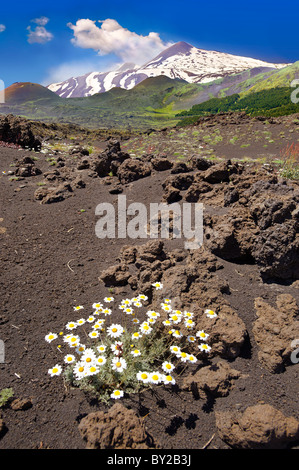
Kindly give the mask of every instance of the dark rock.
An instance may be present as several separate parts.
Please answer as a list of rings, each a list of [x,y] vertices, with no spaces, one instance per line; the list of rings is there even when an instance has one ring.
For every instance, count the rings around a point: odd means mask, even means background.
[[[151,172],[151,168],[150,165],[139,160],[130,158],[125,160],[118,168],[117,175],[121,183],[123,184],[138,180],[138,179],[150,176]]]
[[[292,443],[299,440],[299,423],[294,417],[286,417],[282,412],[267,404],[262,404],[248,407],[243,413],[235,410],[221,411],[216,411],[216,424],[220,438],[233,448],[252,449],[278,449],[285,448]]]
[[[173,174],[186,173],[191,171],[191,169],[190,167],[185,164],[187,163],[181,162],[175,162],[171,170],[171,174]]]
[[[165,171],[170,169],[171,167],[172,169],[173,164],[172,162],[165,158],[153,158],[151,161],[151,163],[153,167],[154,170],[159,171]]]
[[[79,430],[83,438],[86,442],[86,448],[91,449],[146,449],[150,447],[156,447],[152,437],[146,432],[143,420],[139,418],[135,412],[126,408],[121,403],[116,403],[108,412],[100,411],[91,413],[82,419],[79,425]]]

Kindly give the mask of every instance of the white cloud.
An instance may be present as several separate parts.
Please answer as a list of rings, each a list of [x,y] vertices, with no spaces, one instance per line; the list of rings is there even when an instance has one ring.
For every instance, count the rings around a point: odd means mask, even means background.
[[[162,41],[158,33],[151,32],[146,36],[139,35],[124,28],[114,19],[108,19],[101,21],[97,21],[102,25],[100,27],[96,25],[96,22],[88,19],[78,19],[75,25],[68,23],[68,27],[72,29],[74,33],[74,37],[71,42],[77,46],[83,48],[89,48],[97,51],[99,55],[115,54],[125,62],[133,62],[137,64],[142,64],[151,59],[171,44]]]
[[[48,18],[44,16],[38,18],[36,18],[30,21],[34,23],[35,23],[40,26],[44,26],[49,22],[49,18]]]
[[[29,33],[28,36],[28,42],[31,44],[35,43],[44,44],[52,40],[54,36],[53,35],[53,34],[46,29],[45,26],[49,21],[48,17],[43,16],[42,17],[31,20],[32,22],[36,24],[35,29],[31,29],[31,26],[28,26],[27,29]]]
[[[6,30],[6,26],[4,24],[0,24],[0,33],[5,31]]]

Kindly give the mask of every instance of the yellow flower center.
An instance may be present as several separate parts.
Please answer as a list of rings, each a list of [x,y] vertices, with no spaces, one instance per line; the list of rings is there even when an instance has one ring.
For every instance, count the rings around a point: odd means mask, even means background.
[[[78,371],[81,372],[85,371],[84,370],[84,367],[80,366],[82,367],[79,367]]]
[[[90,369],[90,372],[95,372],[96,370],[96,368],[92,366]]]
[[[91,358],[89,356],[87,359],[86,357],[86,362],[91,362]]]
[[[142,373],[144,374],[141,374],[141,378],[144,380],[147,379],[148,375],[146,373]]]
[[[182,352],[181,355],[184,359],[187,355],[185,352]]]
[[[115,367],[119,367],[117,368],[121,367],[121,363],[119,362],[118,361],[115,365],[117,366]]]
[[[171,365],[169,364],[167,364],[166,367],[167,369],[171,369]]]
[[[52,372],[53,370],[53,373],[57,373],[58,371],[58,369],[57,368],[53,368]]]
[[[119,392],[118,390],[114,392],[115,396],[119,396],[120,394],[120,390]]]
[[[118,332],[117,331],[117,328],[113,328],[112,331],[114,333]]]
[[[158,374],[157,376],[156,374],[152,376],[153,381],[154,380],[158,380],[159,379]]]

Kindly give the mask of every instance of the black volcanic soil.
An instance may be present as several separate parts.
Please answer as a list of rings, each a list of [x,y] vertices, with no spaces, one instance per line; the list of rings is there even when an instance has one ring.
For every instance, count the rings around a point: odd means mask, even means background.
[[[43,173],[54,168],[47,154],[3,147],[0,150],[0,185],[1,290],[0,337],[5,343],[5,364],[0,364],[0,389],[13,387],[14,398],[30,399],[32,406],[25,410],[15,410],[8,406],[0,410],[6,427],[0,439],[0,449],[84,449],[86,445],[78,429],[81,419],[89,413],[108,408],[79,389],[71,389],[65,386],[61,378],[51,378],[47,372],[52,365],[61,360],[61,353],[47,344],[43,338],[50,331],[59,331],[73,316],[73,306],[80,304],[87,307],[111,293],[98,278],[105,269],[116,264],[121,248],[125,245],[141,246],[149,240],[99,239],[95,236],[95,206],[101,202],[117,203],[117,194],[109,194],[109,178],[93,178],[82,172],[86,186],[75,190],[70,197],[52,204],[42,204],[33,196],[44,180]],[[291,365],[282,373],[273,373],[262,367],[258,357],[258,349],[251,329],[256,318],[254,303],[255,297],[260,297],[273,306],[278,294],[291,294],[299,304],[299,290],[295,282],[263,282],[256,264],[236,263],[218,258],[224,267],[216,273],[219,278],[229,284],[230,291],[223,296],[245,324],[249,336],[237,357],[228,361],[230,365],[249,377],[238,380],[228,396],[212,399],[195,399],[190,392],[162,387],[123,399],[122,403],[143,418],[148,433],[165,449],[201,449],[212,438],[208,448],[225,449],[230,447],[218,436],[215,420],[215,410],[224,410],[234,407],[238,409],[261,403],[267,403],[282,411],[286,415],[299,419],[298,396],[298,366]],[[148,205],[152,202],[160,202],[163,195],[162,183],[171,175],[169,169],[124,185],[122,194],[126,194],[128,203],[138,201]],[[6,173],[15,168],[10,165],[25,156],[36,157],[35,165],[43,172],[39,175],[14,180]],[[114,296],[118,299],[135,294],[128,285],[114,289]],[[165,249],[183,248],[182,240],[165,240]],[[254,148],[255,142],[250,140],[250,153]],[[236,132],[233,126],[232,135]]]

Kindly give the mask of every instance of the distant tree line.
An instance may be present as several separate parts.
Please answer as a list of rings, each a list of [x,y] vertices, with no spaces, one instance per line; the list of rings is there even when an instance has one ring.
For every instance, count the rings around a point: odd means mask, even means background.
[[[282,87],[264,90],[258,92],[252,93],[242,98],[239,94],[235,94],[222,98],[213,98],[203,103],[194,105],[190,109],[177,114],[176,117],[183,118],[178,125],[187,125],[196,122],[197,118],[209,114],[217,114],[222,112],[237,111],[244,111],[248,114],[255,116],[260,115],[267,117],[272,117],[292,114],[299,112],[299,104],[292,103],[291,98],[291,91],[289,87]]]

